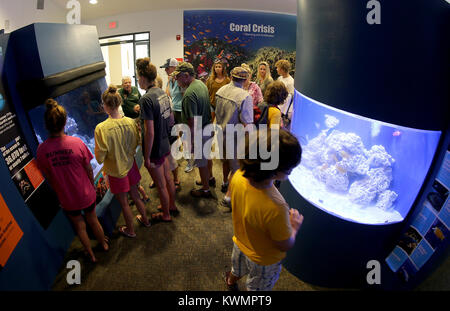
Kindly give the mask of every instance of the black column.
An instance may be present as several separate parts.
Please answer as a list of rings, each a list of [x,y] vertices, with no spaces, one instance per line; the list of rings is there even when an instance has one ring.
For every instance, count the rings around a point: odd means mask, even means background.
[[[366,19],[371,9],[366,7],[369,0],[298,0],[297,59],[295,86],[297,90],[307,96],[336,108],[381,121],[414,128],[432,130],[444,130],[448,126],[450,101],[449,80],[450,56],[449,41],[450,4],[444,0],[379,0],[381,24],[369,24]]]

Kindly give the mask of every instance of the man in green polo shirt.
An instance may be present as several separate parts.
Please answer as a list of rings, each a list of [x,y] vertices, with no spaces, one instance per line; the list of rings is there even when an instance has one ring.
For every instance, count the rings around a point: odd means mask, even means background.
[[[140,115],[140,107],[138,102],[141,96],[137,87],[131,85],[131,77],[124,77],[122,80],[122,88],[118,91],[123,100],[122,108],[125,116],[134,119],[138,118]]]
[[[208,90],[205,84],[199,80],[195,78],[195,72],[193,67],[190,63],[184,62],[178,65],[172,75],[177,81],[179,86],[186,89],[182,101],[182,119],[184,123],[187,123],[191,131],[192,152],[196,149],[203,150],[203,146],[211,137],[205,134],[201,136],[201,146],[194,146],[195,140],[193,136],[195,133],[194,126],[199,126],[203,130],[207,125],[211,124],[211,109]],[[202,189],[194,189],[190,192],[192,196],[209,198],[213,196],[208,188],[215,185],[215,179],[210,172],[212,172],[212,160],[208,159],[202,151],[201,157],[195,159],[195,165],[199,170],[201,180],[198,184],[202,185]],[[194,125],[194,119],[197,117],[201,118],[201,124]]]

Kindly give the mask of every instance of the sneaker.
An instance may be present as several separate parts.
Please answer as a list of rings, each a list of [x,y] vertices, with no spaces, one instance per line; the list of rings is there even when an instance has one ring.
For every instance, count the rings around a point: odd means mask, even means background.
[[[210,187],[214,187],[216,186],[216,182],[215,177],[211,177],[213,178],[209,179],[209,185]],[[203,185],[201,181],[196,181],[196,185],[202,186]]]
[[[185,172],[187,173],[191,172],[194,168],[194,161],[192,160],[187,160],[188,162],[187,167],[186,165]]]
[[[222,200],[221,203],[223,206],[231,208],[231,198],[225,196]]]
[[[202,198],[212,198],[212,195],[210,190],[196,189],[192,189],[190,193],[193,197]]]
[[[229,183],[223,183],[221,187],[221,191],[222,193],[226,193],[228,189]]]

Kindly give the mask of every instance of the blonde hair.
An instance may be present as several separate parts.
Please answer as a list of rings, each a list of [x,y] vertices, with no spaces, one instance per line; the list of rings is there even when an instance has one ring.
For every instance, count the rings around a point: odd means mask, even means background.
[[[276,67],[278,67],[284,71],[288,73],[290,73],[289,72],[291,68],[291,64],[288,60],[280,59],[282,60],[278,60],[275,64]]]
[[[45,127],[51,134],[58,133],[62,131],[66,123],[67,118],[67,114],[65,108],[57,103],[54,99],[47,99],[45,103],[46,109],[44,116]]]
[[[162,76],[157,75],[156,80],[155,78],[156,86],[162,89],[163,85],[163,81],[161,77]]]
[[[263,61],[258,64],[257,75],[257,81],[260,83],[264,83],[268,80],[272,78],[270,70],[270,66],[267,62]],[[263,80],[262,78],[259,72],[259,68],[262,64],[263,65],[266,67],[266,74],[264,78]],[[261,82],[258,81],[262,80]]]
[[[106,91],[102,94],[102,100],[105,105],[112,109],[116,109],[120,106],[122,105],[122,99],[120,95],[117,91],[117,87],[113,85],[110,85]]]

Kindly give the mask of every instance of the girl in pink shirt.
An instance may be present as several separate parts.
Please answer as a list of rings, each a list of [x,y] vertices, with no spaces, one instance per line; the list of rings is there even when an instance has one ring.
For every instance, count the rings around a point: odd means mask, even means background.
[[[58,105],[56,101],[49,99],[45,102],[46,110],[44,117],[45,125],[50,135],[37,149],[37,160],[39,169],[49,181],[56,193],[60,202],[62,208],[72,223],[79,238],[92,262],[97,261],[91,247],[89,238],[86,229],[86,224],[82,215],[83,211],[87,221],[93,232],[96,238],[105,251],[109,249],[108,240],[105,236],[102,228],[95,213],[96,193],[93,177],[93,172],[90,162],[93,157],[91,153],[84,143],[78,138],[65,135],[64,130],[67,118],[67,114],[63,106]]]

